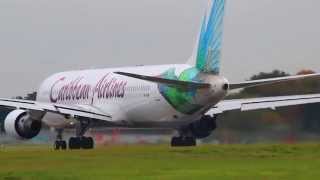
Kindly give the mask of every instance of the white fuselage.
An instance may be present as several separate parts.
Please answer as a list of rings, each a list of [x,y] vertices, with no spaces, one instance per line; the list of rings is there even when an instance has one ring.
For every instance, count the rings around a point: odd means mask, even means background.
[[[129,125],[135,125],[142,124],[146,126],[160,125],[167,126],[179,125],[199,119],[203,112],[207,110],[222,99],[227,92],[223,92],[219,89],[221,83],[225,83],[226,81],[221,82],[217,81],[218,85],[214,82],[210,82],[213,86],[213,92],[205,92],[203,97],[200,98],[201,101],[206,101],[203,109],[197,113],[190,115],[181,113],[171,106],[159,91],[159,87],[157,83],[150,82],[120,75],[112,73],[119,71],[151,76],[158,76],[170,68],[175,68],[177,74],[179,74],[184,70],[192,66],[184,64],[180,65],[141,66],[124,68],[100,69],[64,72],[55,74],[45,80],[40,87],[38,92],[37,101],[81,106],[82,105],[89,105],[103,112],[112,116],[112,122],[123,123]],[[214,81],[214,79],[209,81]]]

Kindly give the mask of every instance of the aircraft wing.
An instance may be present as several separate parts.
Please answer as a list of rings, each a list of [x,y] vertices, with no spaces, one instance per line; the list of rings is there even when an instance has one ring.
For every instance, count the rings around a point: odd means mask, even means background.
[[[262,98],[242,99],[226,100],[222,101],[219,103],[217,105],[207,112],[207,114],[219,114],[230,111],[235,110],[246,111],[264,109],[271,109],[275,110],[276,108],[290,106],[308,104],[316,103],[320,103],[320,94],[311,94],[309,95],[298,95],[288,96],[268,97]]]
[[[29,110],[38,111],[45,112],[43,113],[49,112],[63,115],[73,117],[80,117],[108,121],[112,121],[112,119],[111,115],[106,114],[102,112],[96,108],[92,106],[87,105],[83,105],[79,106],[75,105],[69,106],[71,105],[66,105],[50,103],[46,103],[34,101],[21,100],[13,99],[0,99],[0,106],[10,107],[12,108]]]
[[[265,79],[249,81],[238,83],[230,83],[230,90],[245,88],[254,87],[263,85],[267,85],[279,83],[291,81],[309,79],[320,78],[320,74],[318,72],[317,74],[313,74],[301,75],[291,76],[275,78]]]

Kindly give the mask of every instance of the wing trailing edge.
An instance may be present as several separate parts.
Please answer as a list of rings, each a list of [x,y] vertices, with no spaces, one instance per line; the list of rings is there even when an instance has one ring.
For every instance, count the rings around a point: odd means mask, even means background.
[[[241,112],[245,111],[249,111],[265,109],[271,109],[276,110],[277,108],[290,106],[294,106],[307,104],[311,104],[320,103],[320,94],[309,94],[307,95],[298,95],[284,96],[268,97],[256,98],[246,99],[242,99],[224,100],[220,102],[214,107],[207,112],[207,114],[219,114],[224,113],[229,111],[240,110]]]
[[[320,73],[316,73],[318,74],[299,75],[295,76],[282,77],[278,78],[274,78],[258,80],[249,81],[238,83],[231,83],[230,86],[230,90],[246,88],[259,86],[264,85],[268,85],[273,84],[290,81],[298,80],[309,79],[320,78]]]

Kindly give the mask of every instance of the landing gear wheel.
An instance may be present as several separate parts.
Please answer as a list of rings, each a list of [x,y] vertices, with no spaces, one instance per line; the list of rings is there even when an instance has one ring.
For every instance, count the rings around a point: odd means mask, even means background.
[[[67,145],[66,141],[61,141],[61,148],[62,150],[66,150],[67,149]]]
[[[72,149],[93,149],[94,147],[94,141],[92,137],[73,137],[69,139],[69,148]]]
[[[73,137],[69,139],[69,149],[73,150],[77,149],[81,149],[81,139],[78,137]]]
[[[60,141],[55,141],[54,146],[54,150],[60,150]]]
[[[196,139],[193,137],[173,137],[171,141],[171,146],[174,147],[185,147],[196,146]]]
[[[187,136],[186,141],[187,146],[196,146],[196,139],[192,137],[188,137]]]
[[[63,129],[56,129],[57,134],[56,139],[56,141],[54,143],[54,150],[65,150],[67,149],[67,145],[66,141],[63,140],[63,135],[62,137],[63,131]]]
[[[94,141],[92,137],[82,137],[81,141],[81,145],[83,149],[93,149],[94,147]]]
[[[54,147],[55,150],[61,150],[59,149],[63,150],[66,150],[67,148],[67,146],[66,141],[61,140],[57,140],[56,142],[55,140]]]

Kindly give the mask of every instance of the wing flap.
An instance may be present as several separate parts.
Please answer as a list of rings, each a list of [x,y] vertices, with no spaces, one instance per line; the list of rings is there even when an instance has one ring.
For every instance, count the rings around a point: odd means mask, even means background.
[[[320,103],[320,94],[310,94],[312,95],[308,95],[286,96],[272,97],[260,98],[244,99],[228,100],[222,101],[219,103],[208,112],[208,114],[220,114],[224,112],[235,110],[246,111],[256,110],[267,109],[277,109],[275,108],[290,106],[307,104]]]
[[[281,107],[283,107],[295,105],[301,105],[306,104],[319,103],[320,101],[320,96],[318,97],[306,98],[288,99],[275,101],[261,102],[252,102],[244,104],[242,106],[241,110],[243,111],[247,111],[259,109],[265,109],[269,108],[274,109]]]
[[[258,80],[244,82],[238,83],[232,83],[230,84],[230,88],[231,90],[236,89],[238,89],[252,87],[264,85],[266,85],[278,83],[284,82],[297,80],[308,79],[318,78],[320,77],[320,73],[316,74],[300,75],[295,76],[283,77],[278,78],[274,78]]]

